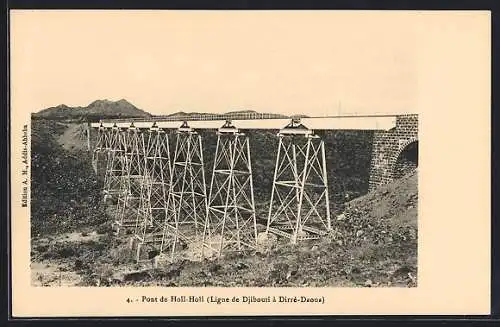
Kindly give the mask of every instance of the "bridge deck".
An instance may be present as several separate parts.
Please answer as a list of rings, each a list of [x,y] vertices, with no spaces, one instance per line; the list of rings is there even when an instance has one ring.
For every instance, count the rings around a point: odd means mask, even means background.
[[[379,116],[373,115],[371,116],[348,116],[326,117],[309,117],[300,119],[301,123],[306,127],[313,130],[389,130],[395,127],[397,115],[381,115]],[[183,124],[183,120],[175,121],[171,120],[167,121],[157,120],[133,120],[135,119],[125,120],[104,120],[100,123],[92,123],[90,127],[97,128],[100,126],[111,127],[116,124],[117,127],[125,128],[130,126],[133,121],[135,126],[141,128],[150,128],[155,121],[158,127],[166,129],[177,129]],[[290,118],[273,118],[269,119],[231,119],[232,125],[239,129],[248,130],[256,129],[269,130],[277,130],[283,128],[289,124],[291,120]],[[217,129],[221,127],[225,124],[226,120],[216,119],[218,120],[185,120],[190,127],[196,129]]]

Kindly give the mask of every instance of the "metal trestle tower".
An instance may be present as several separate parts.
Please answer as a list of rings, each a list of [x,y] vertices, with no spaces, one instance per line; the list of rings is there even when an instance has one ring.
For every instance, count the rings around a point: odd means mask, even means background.
[[[108,148],[107,155],[107,162],[104,184],[104,200],[111,198],[115,199],[121,190],[120,191],[122,177],[125,171],[125,166],[124,149],[122,141],[122,132],[118,127],[114,126],[111,130],[107,132],[108,141],[107,144]]]
[[[329,199],[324,141],[312,131],[301,125],[299,121],[293,120],[291,124],[281,130],[278,134],[279,142],[266,231],[289,238],[293,244],[302,239],[311,239],[318,238],[331,230]]]
[[[135,229],[135,236],[138,240],[137,249],[137,261],[150,258],[160,253],[163,244],[166,240],[163,236],[164,225],[168,223],[168,205],[171,171],[168,135],[164,130],[159,128],[156,125],[151,128],[146,138],[143,132],[140,139],[144,150],[142,178],[142,185],[140,188],[140,207],[137,213],[137,225]],[[143,249],[148,251],[148,257],[144,257]]]
[[[118,200],[115,226],[118,235],[123,229],[132,230],[137,227],[137,213],[141,204],[141,191],[143,179],[144,163],[144,149],[142,146],[142,132],[132,124],[123,135],[123,140],[125,151],[125,175],[122,179],[122,191]]]
[[[171,183],[169,203],[169,213],[174,220],[170,223],[166,224],[164,232],[164,238],[168,238],[169,235],[175,239],[170,242],[172,247],[169,249],[171,254],[171,260],[173,260],[178,241],[182,241],[186,243],[201,243],[206,213],[207,203],[203,150],[201,136],[195,131],[185,124],[183,124],[176,133],[176,143],[172,168]],[[162,250],[167,245],[163,241]]]
[[[96,144],[93,150],[92,155],[92,166],[96,175],[101,177],[105,171],[106,165],[106,161],[102,159],[107,157],[108,145],[108,134],[105,127],[101,125],[97,131],[97,137]],[[104,168],[102,166],[104,161]]]
[[[218,137],[210,188],[208,206],[204,229],[202,257],[215,255],[219,257],[224,251],[242,251],[256,248],[257,234],[250,150],[248,137],[228,122],[218,130]]]

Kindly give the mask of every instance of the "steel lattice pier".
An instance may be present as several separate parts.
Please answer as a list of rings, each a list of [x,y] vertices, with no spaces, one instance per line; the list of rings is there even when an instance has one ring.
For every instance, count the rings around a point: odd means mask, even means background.
[[[112,214],[117,237],[131,234],[137,262],[161,255],[171,261],[181,257],[184,249],[192,246],[198,253],[197,258],[216,257],[234,251],[245,252],[257,249],[257,231],[250,138],[227,120],[224,125],[217,129],[217,143],[208,192],[206,182],[202,139],[200,134],[185,122],[171,133],[155,124],[147,128],[131,125],[127,127],[99,127],[95,146],[92,152],[92,164],[96,175],[104,174],[104,199],[112,198],[114,203]],[[330,209],[324,140],[295,119],[281,130],[277,135],[278,146],[274,170],[274,175],[267,218],[266,232],[290,239],[292,243],[302,240],[319,238],[331,230]],[[176,143],[171,157],[170,139]]]
[[[224,127],[218,133],[218,137],[212,176],[211,180],[209,197],[203,242],[204,256],[215,254],[219,256],[225,251],[242,251],[256,248],[257,232],[256,226],[255,205],[253,190],[252,169],[249,142],[249,138],[234,128]]]

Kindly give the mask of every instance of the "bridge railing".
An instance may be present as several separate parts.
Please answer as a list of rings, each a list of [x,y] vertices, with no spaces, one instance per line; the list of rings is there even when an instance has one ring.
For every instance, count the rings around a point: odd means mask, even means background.
[[[160,121],[182,121],[189,120],[193,121],[220,120],[234,119],[243,120],[273,119],[289,118],[288,116],[279,114],[265,113],[255,113],[247,113],[213,114],[194,114],[186,115],[164,116],[153,116],[152,119]]]

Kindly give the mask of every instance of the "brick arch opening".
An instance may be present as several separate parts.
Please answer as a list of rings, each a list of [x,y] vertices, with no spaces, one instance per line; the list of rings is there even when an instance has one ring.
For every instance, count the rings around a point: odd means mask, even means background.
[[[413,140],[401,149],[398,154],[395,161],[393,171],[393,178],[400,178],[409,173],[415,170],[418,166],[418,140]]]

